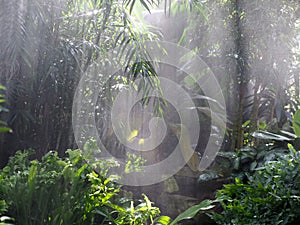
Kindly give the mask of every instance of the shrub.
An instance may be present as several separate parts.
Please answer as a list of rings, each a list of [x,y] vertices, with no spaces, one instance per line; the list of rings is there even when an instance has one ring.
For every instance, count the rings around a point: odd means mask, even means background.
[[[255,173],[252,175],[248,175],[248,182],[243,182],[237,177],[234,184],[225,184],[223,189],[217,191],[216,197],[217,197],[216,201],[220,203],[223,209],[222,213],[212,213],[211,216],[218,224],[227,225],[233,224],[246,225],[282,224],[280,225],[289,224],[300,219],[300,153],[294,149],[290,144],[289,147],[290,153],[280,157],[276,160],[267,162],[263,167],[257,168]]]
[[[92,167],[85,163],[82,156],[78,150],[76,151],[68,151],[69,157],[63,160],[58,157],[56,152],[50,152],[44,156],[40,162],[36,160],[29,161],[29,156],[33,153],[29,151],[19,152],[11,159],[6,167],[0,172],[0,198],[7,202],[9,215],[16,219],[16,223],[25,225],[44,224],[70,224],[90,224],[95,219],[93,212],[94,208],[102,207],[119,189],[109,179],[105,179],[93,171]]]
[[[102,170],[97,174],[94,170],[96,166],[92,163],[86,164],[80,150],[67,150],[68,158],[64,159],[59,158],[56,152],[49,152],[39,161],[29,159],[32,151],[17,152],[15,156],[10,159],[6,167],[0,171],[0,198],[6,201],[8,210],[7,214],[15,219],[15,224],[24,225],[88,225],[105,223],[116,224],[147,224],[148,220],[153,225],[153,218],[159,215],[159,209],[152,206],[148,198],[145,196],[141,203],[135,207],[132,200],[128,199],[126,201],[118,195],[120,188],[114,181],[113,177],[105,178],[108,167],[112,166],[112,162],[108,162],[106,166],[104,161],[100,162]],[[121,205],[120,200],[125,201]]]

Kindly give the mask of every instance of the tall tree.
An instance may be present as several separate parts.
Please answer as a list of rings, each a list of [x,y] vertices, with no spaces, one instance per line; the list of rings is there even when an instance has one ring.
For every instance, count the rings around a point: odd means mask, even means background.
[[[12,154],[16,149],[34,147],[40,155],[51,149],[58,149],[62,155],[64,150],[71,147],[75,147],[71,121],[72,104],[74,92],[81,75],[96,60],[116,46],[131,46],[137,56],[139,49],[139,41],[143,38],[147,38],[151,33],[140,34],[132,25],[133,21],[129,13],[130,7],[134,5],[135,1],[95,0],[69,0],[65,1],[21,0],[1,0],[0,19],[0,75],[1,83],[7,87],[7,107],[10,111],[7,120],[13,132],[5,135],[2,141],[1,154]],[[138,57],[131,57],[125,62],[131,66]],[[144,7],[149,8],[155,1],[146,2],[142,1]],[[130,78],[134,78],[140,74],[131,70]],[[145,55],[141,55],[142,62]]]

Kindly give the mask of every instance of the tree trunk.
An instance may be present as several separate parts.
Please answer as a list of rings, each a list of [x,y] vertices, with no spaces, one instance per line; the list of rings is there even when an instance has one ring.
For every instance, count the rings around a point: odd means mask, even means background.
[[[242,8],[242,4],[240,0],[234,0],[234,7],[232,13],[235,19],[235,27],[234,31],[235,39],[235,51],[233,56],[236,60],[236,73],[234,79],[233,77],[234,83],[235,93],[237,94],[236,98],[237,102],[237,105],[235,109],[235,118],[233,129],[233,140],[232,149],[237,149],[243,147],[244,138],[244,134],[242,124],[243,126],[243,119],[244,103],[246,91],[247,91],[248,79],[246,75],[245,56],[244,52],[245,50],[243,45],[242,24],[241,14],[243,10]]]

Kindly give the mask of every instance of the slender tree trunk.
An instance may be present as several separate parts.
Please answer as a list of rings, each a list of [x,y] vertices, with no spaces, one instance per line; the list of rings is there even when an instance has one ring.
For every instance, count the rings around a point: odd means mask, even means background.
[[[233,15],[235,19],[235,26],[234,30],[235,40],[234,38],[236,48],[233,56],[235,57],[236,61],[236,73],[234,78],[234,86],[235,90],[237,103],[235,110],[235,119],[233,129],[233,136],[232,149],[240,148],[243,146],[244,138],[244,134],[242,124],[243,126],[243,117],[244,105],[245,95],[247,90],[248,80],[246,76],[246,72],[245,63],[243,40],[242,31],[242,22],[241,15],[242,11],[241,0],[236,0],[232,3],[234,4]]]

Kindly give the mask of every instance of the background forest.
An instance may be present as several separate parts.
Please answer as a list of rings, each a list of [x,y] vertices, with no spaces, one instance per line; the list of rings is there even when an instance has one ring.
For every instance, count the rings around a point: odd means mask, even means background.
[[[0,183],[0,224],[67,224],[257,224],[295,224],[299,223],[300,193],[300,113],[299,108],[300,86],[300,6],[298,0],[205,0],[183,1],[127,0],[0,0],[0,64],[1,102]],[[143,43],[148,40],[155,41],[162,40],[172,42],[187,48],[204,61],[219,82],[225,102],[226,115],[213,115],[226,119],[226,134],[214,161],[205,171],[192,171],[189,166],[191,162],[171,178],[157,184],[141,187],[120,186],[115,176],[108,176],[108,171],[118,163],[112,161],[94,161],[86,152],[99,150],[92,139],[78,146],[72,125],[72,114],[74,96],[81,78],[92,66],[99,66],[105,71],[111,64],[106,54],[118,48],[124,60],[124,70],[103,78],[104,85],[97,103],[97,127],[106,147],[115,155],[127,158],[127,169],[138,169],[144,162],[143,157],[125,154],[125,149],[112,133],[110,111],[120,87],[127,85],[140,77],[146,82],[139,88],[146,93],[157,84],[151,79],[159,75],[143,48]],[[191,90],[200,120],[199,140],[195,148],[196,160],[200,159],[211,135],[220,136],[220,128],[212,126],[213,113],[209,107],[209,103],[219,104],[216,100],[205,96],[200,88],[192,86]],[[153,102],[154,114],[178,120],[174,107],[162,101],[147,101],[141,102],[142,108]],[[169,137],[159,148],[159,159],[166,157],[178,141],[177,131],[173,124],[168,127]],[[143,126],[143,119],[136,113],[133,118],[136,127]],[[186,66],[192,57],[185,57]],[[166,71],[175,71],[167,67]],[[189,143],[180,148],[189,147]]]

